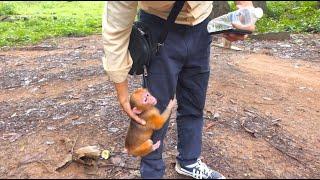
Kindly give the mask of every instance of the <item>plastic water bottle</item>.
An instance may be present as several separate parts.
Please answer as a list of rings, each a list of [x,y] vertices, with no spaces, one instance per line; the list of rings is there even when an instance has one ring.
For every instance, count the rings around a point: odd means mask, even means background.
[[[247,25],[251,25],[255,24],[256,21],[263,16],[263,11],[261,8],[257,8],[251,7],[253,8],[245,8],[234,11],[216,18],[211,20],[207,25],[207,29],[209,33],[220,32],[225,30],[234,29],[232,25],[232,23],[236,24],[240,24],[245,26]]]

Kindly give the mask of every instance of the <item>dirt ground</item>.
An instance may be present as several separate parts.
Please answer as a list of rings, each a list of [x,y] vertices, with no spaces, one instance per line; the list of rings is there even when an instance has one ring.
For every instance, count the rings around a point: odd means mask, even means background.
[[[103,52],[100,35],[86,37],[50,39],[34,46],[20,48],[2,49],[0,55],[0,178],[139,178],[139,159],[123,154],[124,138],[128,125],[128,119],[119,107],[114,89],[102,68],[101,59]],[[319,34],[311,35],[293,35],[289,41],[249,41],[233,44],[245,50],[241,52],[212,47],[211,62],[211,73],[204,115],[205,121],[202,158],[208,165],[224,174],[227,178],[320,178],[320,50]],[[74,162],[60,171],[55,170],[70,151],[87,145],[95,145],[112,152],[112,157],[107,160],[99,159],[96,166],[88,166]],[[177,139],[176,126],[173,113],[165,142],[165,152],[163,157],[167,165],[165,178],[186,178],[174,172]],[[130,77],[130,91],[140,86],[140,78]]]

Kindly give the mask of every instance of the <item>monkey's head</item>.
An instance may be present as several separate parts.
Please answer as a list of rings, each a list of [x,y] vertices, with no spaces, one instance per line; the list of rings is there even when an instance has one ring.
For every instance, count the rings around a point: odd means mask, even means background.
[[[157,101],[155,97],[150,94],[148,90],[143,88],[140,88],[135,91],[134,91],[130,97],[130,104],[132,109],[134,113],[139,114],[153,107],[157,104]]]

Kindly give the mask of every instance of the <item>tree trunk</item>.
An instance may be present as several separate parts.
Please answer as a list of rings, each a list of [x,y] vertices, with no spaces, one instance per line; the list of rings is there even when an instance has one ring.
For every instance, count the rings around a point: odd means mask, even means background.
[[[230,10],[230,9],[229,5],[227,1],[213,1],[213,6],[212,11],[209,17],[212,19],[228,13]]]
[[[268,11],[266,1],[252,1],[255,8],[256,7],[261,7],[259,8],[263,9],[264,13],[266,13],[266,15]]]

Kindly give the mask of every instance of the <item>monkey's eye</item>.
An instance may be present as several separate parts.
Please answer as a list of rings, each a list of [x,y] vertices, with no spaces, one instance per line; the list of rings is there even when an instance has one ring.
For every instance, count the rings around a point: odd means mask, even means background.
[[[147,102],[147,98],[143,98],[145,99],[142,101]]]

